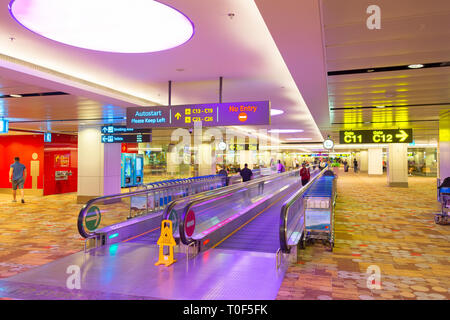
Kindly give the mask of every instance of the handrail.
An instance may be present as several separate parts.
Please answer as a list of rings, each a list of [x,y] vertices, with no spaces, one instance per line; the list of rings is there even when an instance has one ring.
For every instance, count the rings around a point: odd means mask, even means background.
[[[208,195],[192,201],[187,204],[184,208],[183,212],[179,220],[179,233],[181,241],[186,245],[188,245],[194,240],[188,240],[184,232],[185,220],[187,215],[189,211],[193,206],[205,201],[207,201],[215,198],[219,195],[224,196],[235,193],[237,191],[266,181],[285,176],[294,174],[299,173],[300,169],[289,171],[278,174],[274,177],[274,175],[266,176],[252,180],[233,186],[229,186],[223,189],[219,192],[212,195]]]
[[[289,251],[287,235],[287,224],[289,208],[298,200],[302,197],[305,192],[309,189],[316,180],[323,176],[327,169],[325,168],[315,176],[304,186],[287,200],[286,200],[281,209],[280,218],[280,226],[279,230],[280,246],[281,250],[285,253],[288,253]]]
[[[77,223],[77,227],[79,232],[82,237],[87,238],[93,233],[87,233],[83,225],[88,209],[95,203],[102,202],[106,200],[112,201],[139,195],[146,195],[150,193],[166,190],[178,188],[184,185],[188,185],[199,182],[206,182],[211,177],[214,182],[214,178],[218,178],[222,179],[222,186],[225,186],[225,175],[212,175],[208,176],[205,176],[209,178],[201,179],[194,179],[184,182],[180,184],[175,184],[163,185],[168,182],[163,182],[161,186],[153,186],[152,188],[117,194],[103,196],[92,199],[87,202],[81,209],[78,216]],[[203,178],[204,176],[199,177],[194,178]],[[162,183],[161,182],[156,182],[157,183]]]

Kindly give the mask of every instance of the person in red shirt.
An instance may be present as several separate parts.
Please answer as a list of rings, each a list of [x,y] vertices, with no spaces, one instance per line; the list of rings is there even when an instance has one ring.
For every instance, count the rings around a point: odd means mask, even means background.
[[[309,168],[306,168],[306,164],[304,162],[302,165],[302,170],[301,168],[300,173],[302,184],[302,186],[306,185],[309,182],[310,178],[310,173]]]

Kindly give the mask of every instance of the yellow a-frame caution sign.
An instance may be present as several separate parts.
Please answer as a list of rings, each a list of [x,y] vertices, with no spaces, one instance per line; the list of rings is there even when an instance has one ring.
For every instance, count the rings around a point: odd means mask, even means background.
[[[175,262],[174,255],[174,247],[176,244],[174,237],[173,239],[172,220],[163,220],[161,223],[161,234],[157,242],[159,246],[159,258],[155,265],[162,265],[169,266]],[[169,254],[164,256],[164,249],[165,245],[169,247]]]

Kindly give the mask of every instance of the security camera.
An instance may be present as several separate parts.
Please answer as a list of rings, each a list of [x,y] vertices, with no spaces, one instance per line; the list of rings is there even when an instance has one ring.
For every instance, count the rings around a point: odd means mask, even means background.
[[[190,134],[191,133],[193,132],[193,129],[191,128],[188,129]]]

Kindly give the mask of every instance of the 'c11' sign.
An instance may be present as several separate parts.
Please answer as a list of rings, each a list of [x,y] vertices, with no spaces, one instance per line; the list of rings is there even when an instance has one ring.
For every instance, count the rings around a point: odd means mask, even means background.
[[[386,130],[350,130],[340,131],[340,144],[360,144],[377,143],[381,144],[392,143],[411,143],[413,140],[413,133],[412,129],[390,129]]]
[[[248,125],[270,125],[270,101],[257,101],[255,102],[214,103],[171,106],[147,107],[131,107],[127,108],[127,127],[136,129],[162,127],[193,127],[195,122],[202,122],[202,126],[225,126]]]

